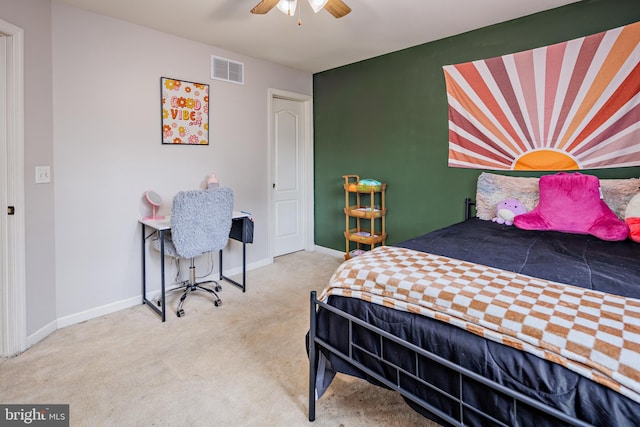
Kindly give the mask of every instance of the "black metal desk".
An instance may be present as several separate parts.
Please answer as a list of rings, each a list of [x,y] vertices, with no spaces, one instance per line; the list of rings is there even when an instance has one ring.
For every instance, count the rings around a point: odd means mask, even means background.
[[[162,220],[142,219],[138,221],[141,223],[142,261],[142,303],[147,305],[157,313],[161,318],[164,323],[166,319],[165,282],[165,258],[164,253],[165,233],[171,229],[170,220],[168,217]],[[160,240],[161,255],[160,259],[161,265],[161,292],[159,302],[160,308],[147,298],[146,287],[146,242],[147,238],[157,233]],[[153,230],[149,236],[145,236],[145,231],[147,227]]]
[[[141,229],[142,275],[142,303],[147,305],[161,317],[163,323],[166,321],[165,280],[164,239],[165,233],[171,229],[170,217],[159,220],[145,219],[140,219]],[[219,251],[220,275],[220,280],[225,280],[246,292],[246,243],[253,243],[253,232],[254,228],[253,221],[248,214],[238,212],[234,212],[229,237],[234,240],[241,241],[243,246],[242,275],[242,284],[236,281],[223,275],[223,250]],[[161,283],[160,297],[157,304],[147,298],[146,287],[146,239],[157,233],[160,243]],[[148,236],[144,235],[147,228],[152,230]]]
[[[220,280],[224,280],[240,288],[244,293],[246,290],[246,243],[253,243],[254,222],[247,214],[235,215],[234,213],[231,230],[229,235],[230,239],[236,240],[242,242],[242,284],[228,277],[223,275],[223,251],[219,251],[220,276]]]

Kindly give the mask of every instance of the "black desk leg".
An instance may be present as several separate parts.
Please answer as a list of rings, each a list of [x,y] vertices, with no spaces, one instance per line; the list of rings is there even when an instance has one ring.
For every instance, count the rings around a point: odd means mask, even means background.
[[[246,243],[242,241],[243,249],[242,272],[242,284],[241,284],[234,280],[228,277],[223,275],[223,250],[219,250],[219,259],[220,271],[219,275],[220,280],[224,280],[234,285],[246,292]]]
[[[142,304],[145,304],[146,300],[146,253],[145,248],[146,250],[145,239],[145,225],[141,223],[141,244],[142,276]]]
[[[159,231],[161,242],[160,241],[161,249],[161,296],[160,294],[161,302],[161,312],[162,322],[165,322],[166,318],[166,308],[165,277],[165,245],[164,230]]]
[[[146,289],[146,252],[145,225],[141,223],[142,235],[142,244],[141,248],[142,254],[142,303],[145,304],[162,317],[161,318],[162,322],[166,321],[165,285],[165,275],[164,252],[164,231],[162,230],[158,231],[161,242],[161,293],[160,298],[161,304],[161,308],[159,308],[151,301],[147,298]]]

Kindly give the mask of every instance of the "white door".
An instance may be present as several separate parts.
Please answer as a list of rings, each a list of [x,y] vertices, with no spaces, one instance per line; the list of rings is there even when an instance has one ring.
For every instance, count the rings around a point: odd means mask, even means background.
[[[305,249],[305,187],[304,182],[305,172],[305,126],[303,102],[278,98],[272,98],[272,139],[273,143],[272,154],[273,163],[272,168],[273,180],[272,185],[273,195],[272,200],[273,204],[274,256],[278,256]]]
[[[26,349],[26,293],[24,211],[24,170],[23,151],[24,147],[23,96],[23,30],[0,19],[0,170],[2,174],[0,178],[0,254],[0,357],[16,354]]]
[[[6,89],[6,67],[3,65],[7,63],[6,46],[6,37],[0,33],[0,166],[2,169],[2,176],[0,188],[0,199],[3,203],[2,209],[9,209],[3,204],[7,201],[7,189],[4,184],[8,178],[6,175],[8,167],[7,158],[7,124],[7,120],[6,106],[7,102]],[[5,325],[10,319],[6,319],[6,299],[5,295],[8,290],[8,283],[7,276],[3,275],[0,282],[0,356],[7,356],[7,332]],[[0,271],[6,271],[8,267],[5,254],[8,248],[7,225],[7,218],[1,218],[0,223]]]

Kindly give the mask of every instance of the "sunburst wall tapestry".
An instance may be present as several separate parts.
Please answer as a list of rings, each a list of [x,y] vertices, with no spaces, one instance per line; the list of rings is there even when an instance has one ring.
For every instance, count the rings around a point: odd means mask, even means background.
[[[443,67],[447,88],[449,123],[449,166],[497,170],[530,170],[547,171],[640,166],[640,22],[633,24],[562,43],[499,57]]]

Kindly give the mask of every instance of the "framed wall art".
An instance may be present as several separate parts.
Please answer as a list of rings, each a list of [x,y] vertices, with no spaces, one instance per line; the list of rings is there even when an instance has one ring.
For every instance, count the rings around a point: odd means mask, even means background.
[[[179,145],[209,145],[209,85],[164,77],[161,77],[161,104],[162,144]]]

